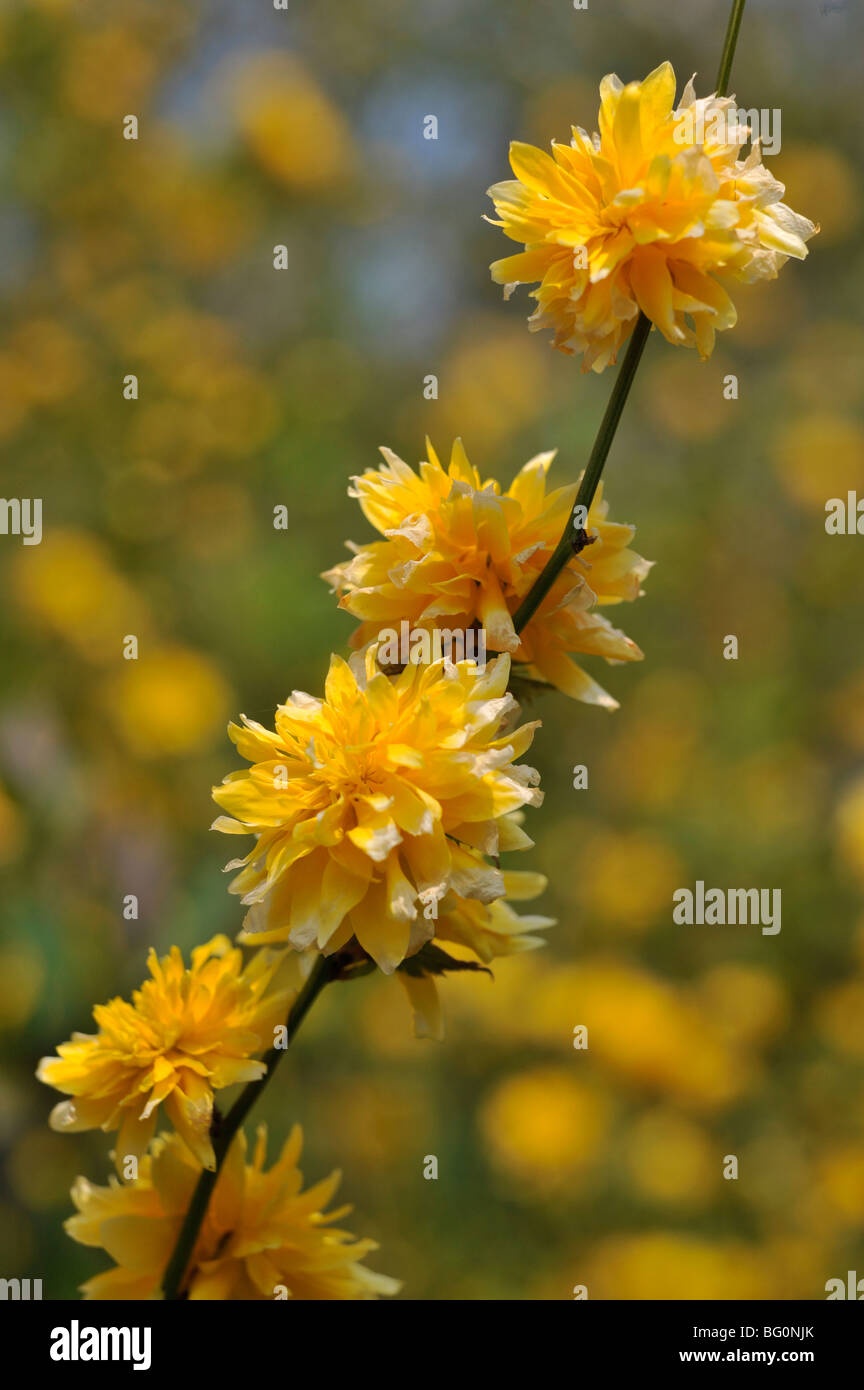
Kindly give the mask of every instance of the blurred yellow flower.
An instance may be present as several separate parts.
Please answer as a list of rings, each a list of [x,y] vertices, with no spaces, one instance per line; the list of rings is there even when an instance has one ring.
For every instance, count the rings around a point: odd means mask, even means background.
[[[716,331],[734,326],[737,314],[720,278],[749,282],[774,277],[789,257],[803,259],[816,226],[780,202],[785,188],[763,167],[758,139],[745,161],[738,157],[752,132],[737,120],[735,99],[713,96],[697,100],[691,79],[675,107],[676,78],[667,61],[641,81],[624,85],[613,73],[600,84],[599,136],[574,127],[570,146],[553,142],[552,157],[531,146],[514,141],[509,155],[516,178],[489,189],[504,232],[526,250],[492,264],[492,276],[510,292],[515,285],[541,281],[530,323],[532,328],[553,327],[555,345],[567,352],[584,354],[584,368],[600,371],[615,360],[642,310],[672,344],[697,347],[703,359],[711,355]]]
[[[159,1106],[164,1102],[166,1113],[199,1162],[211,1170],[216,1165],[210,1136],[214,1090],[261,1077],[267,1066],[252,1056],[274,1045],[274,1028],[283,1022],[304,976],[301,957],[291,952],[258,951],[244,968],[242,953],[223,935],[193,950],[188,970],[177,947],[160,960],[152,949],[147,962],[152,977],[133,993],[131,1004],[119,998],[92,1010],[99,1032],[93,1035],[75,1033],[69,1042],[59,1045],[57,1057],[41,1059],[37,1078],[74,1098],[59,1103],[51,1113],[51,1127],[64,1133],[90,1129],[119,1130],[114,1161],[120,1172],[127,1157],[143,1155],[154,1133]]]
[[[10,865],[18,856],[23,848],[26,837],[25,822],[16,804],[8,794],[0,782],[0,867]]]
[[[683,878],[685,870],[675,851],[659,836],[649,831],[634,831],[623,833],[600,829],[587,835],[578,851],[576,880],[580,897],[590,917],[623,933],[635,934],[667,918],[672,894]]]
[[[492,1166],[509,1177],[547,1190],[568,1186],[581,1175],[597,1155],[608,1129],[610,1105],[606,1098],[562,1067],[539,1066],[505,1078],[494,1088],[481,1107],[479,1123]]]
[[[502,324],[499,315],[474,321],[458,336],[440,372],[441,391],[434,407],[437,426],[445,436],[459,434],[472,441],[472,446],[491,450],[504,443],[529,422],[541,417],[549,399],[552,385],[542,357],[518,325],[511,323]],[[421,419],[428,420],[430,404],[424,400],[415,410],[405,413],[405,433],[411,433],[417,429]]]
[[[353,166],[353,144],[348,126],[338,110],[311,77],[294,58],[284,54],[257,56],[243,64],[234,77],[235,97],[239,127],[252,153],[266,173],[279,182],[307,193],[342,187]]]
[[[640,648],[593,609],[637,598],[650,564],[628,548],[635,533],[633,527],[611,522],[600,486],[590,509],[585,529],[597,539],[567,566],[521,635],[514,628],[513,615],[560,541],[577,493],[577,482],[547,493],[546,476],[555,452],[539,455],[525,464],[505,493],[494,479],[484,481],[456,439],[446,471],[427,440],[428,458],[416,473],[390,450],[381,449],[386,463],[355,478],[352,496],[358,497],[363,514],[385,540],[355,548],[355,557],[323,575],[341,595],[340,606],[362,621],[351,640],[356,648],[375,638],[384,627],[399,632],[402,621],[412,630],[441,628],[463,632],[479,624],[491,650],[509,652],[528,678],[553,684],[572,697],[615,709],[617,703],[570,658],[572,653],[594,654],[613,662],[641,660]]]
[[[588,1044],[593,1057],[635,1084],[655,1090],[698,1111],[709,1111],[724,1105],[754,1083],[756,1072],[752,1059],[744,1069],[735,1050],[724,1040],[715,1024],[671,984],[622,960],[597,956],[572,967],[561,966],[536,981],[524,1008],[534,1037],[553,1044],[570,1035],[578,1024],[587,1028]]]
[[[624,1155],[631,1183],[638,1193],[656,1202],[673,1206],[688,1207],[701,1203],[709,1197],[720,1179],[721,1167],[717,1146],[702,1129],[689,1119],[666,1108],[658,1108],[640,1116],[630,1130],[624,1142]]]
[[[325,1212],[340,1181],[338,1172],[303,1192],[303,1177],[297,1166],[302,1147],[302,1133],[296,1125],[271,1170],[264,1172],[268,1131],[260,1125],[251,1163],[246,1163],[246,1138],[240,1130],[221,1169],[189,1266],[184,1289],[190,1301],[248,1301],[291,1298],[314,1300],[368,1300],[399,1292],[399,1282],[370,1270],[359,1262],[378,1246],[329,1225],[347,1214],[348,1206]],[[87,1300],[145,1300],[158,1296],[161,1280],[201,1170],[176,1136],[160,1136],[142,1162],[137,1181],[121,1187],[113,1178],[106,1187],[94,1186],[82,1177],[75,1182],[71,1194],[78,1213],[64,1224],[69,1236],[84,1245],[104,1248],[116,1265],[88,1281],[81,1290]]]
[[[136,660],[124,661],[118,673],[107,683],[103,699],[107,713],[128,747],[142,757],[179,756],[196,751],[207,743],[221,724],[230,705],[229,690],[221,675],[206,655],[174,645],[149,648],[145,644]]]
[[[121,655],[124,635],[134,633],[141,639],[150,630],[150,619],[144,604],[115,570],[102,542],[85,531],[51,528],[39,546],[21,550],[12,560],[12,581],[15,595],[25,613],[67,641],[86,659],[101,663],[116,662]]]
[[[276,710],[275,732],[249,720],[228,729],[238,749],[254,766],[230,775],[212,794],[228,816],[218,817],[213,827],[231,834],[256,834],[256,844],[245,857],[228,866],[242,869],[230,886],[250,908],[241,940],[287,941],[299,950],[314,944],[328,955],[354,938],[387,974],[434,936],[436,907],[449,891],[487,903],[505,894],[503,875],[484,860],[505,845],[530,844],[527,835],[500,819],[523,806],[541,803],[535,770],[514,764],[530,745],[537,722],[503,730],[519,707],[507,691],[510,658],[500,657],[481,676],[472,662],[409,665],[393,679],[378,671],[372,647],[363,659],[332,658],[323,701],[297,691]]]
[[[689,443],[698,443],[720,435],[734,424],[734,411],[717,386],[718,379],[723,380],[732,367],[729,362],[714,358],[712,373],[692,373],[690,361],[670,353],[652,359],[644,371],[646,409],[662,433]]]
[[[835,1050],[851,1058],[864,1059],[864,978],[859,976],[844,981],[823,993],[816,1001],[815,1018],[820,1032]]]
[[[238,179],[229,179],[223,172],[203,170],[188,151],[171,140],[156,136],[149,141],[146,150],[133,165],[129,163],[118,171],[117,180],[133,206],[137,204],[154,241],[167,262],[190,274],[207,275],[237,259],[252,234],[253,210],[246,185]]]
[[[777,1280],[770,1261],[757,1249],[742,1242],[707,1240],[682,1233],[662,1231],[616,1236],[600,1243],[591,1253],[587,1261],[572,1268],[575,1281],[587,1285],[590,1298],[618,1300],[735,1300],[764,1299],[776,1296]]]
[[[73,335],[64,325],[51,319],[31,318],[19,326],[9,340],[9,347],[25,373],[24,398],[36,404],[54,405],[70,396],[81,387],[88,350],[81,337]]]
[[[772,450],[778,473],[788,494],[801,505],[813,507],[823,514],[826,501],[832,497],[842,497],[845,501],[848,490],[864,493],[864,427],[852,416],[822,409],[783,418],[778,427]],[[813,467],[815,457],[821,460],[818,470]]]
[[[864,1144],[846,1143],[837,1146],[823,1155],[816,1165],[815,1175],[820,1193],[842,1220],[852,1226],[858,1226],[864,1217]]]
[[[786,1023],[789,1011],[788,997],[782,981],[763,968],[736,962],[728,962],[716,965],[697,981],[692,997],[697,1008],[706,1015],[722,1037],[735,1044],[763,1044],[778,1034]]]
[[[156,72],[155,58],[129,28],[118,25],[89,26],[73,36],[63,55],[62,90],[73,115],[99,122],[119,121],[126,113],[140,112]]]
[[[857,880],[859,885],[864,889],[864,778],[859,778],[848,787],[840,799],[836,813],[836,844],[841,861]]]

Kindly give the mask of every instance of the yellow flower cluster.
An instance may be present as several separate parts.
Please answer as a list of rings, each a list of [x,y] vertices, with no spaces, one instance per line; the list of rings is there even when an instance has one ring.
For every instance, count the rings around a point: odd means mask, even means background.
[[[651,565],[631,549],[634,528],[612,521],[600,486],[583,518],[573,515],[578,483],[546,491],[553,452],[531,458],[508,488],[481,476],[457,439],[445,469],[431,446],[417,473],[388,449],[382,465],[355,479],[353,494],[379,538],[325,574],[342,607],[358,619],[350,662],[333,655],[321,697],[295,690],[276,710],[272,729],[244,717],[228,731],[246,766],[213,790],[222,833],[255,837],[229,886],[247,909],[236,947],[221,935],[194,950],[188,968],[176,946],[162,959],[150,951],[150,977],[132,996],[95,1008],[96,1034],[77,1034],[39,1064],[38,1077],[66,1095],[50,1119],[59,1131],[117,1130],[114,1176],[104,1188],[77,1179],[69,1234],[110,1254],[115,1266],[83,1286],[86,1298],[152,1299],[184,1261],[182,1291],[190,1300],[367,1299],[398,1292],[398,1284],[362,1265],[374,1245],[331,1226],[348,1208],[325,1213],[339,1180],[336,1175],[303,1192],[298,1128],[266,1172],[266,1130],[260,1129],[250,1164],[244,1134],[216,1111],[216,1091],[261,1081],[275,1062],[275,1033],[303,1015],[321,980],[374,969],[397,974],[410,996],[418,1036],[441,1036],[435,976],[534,948],[550,918],[518,915],[510,903],[536,898],[546,887],[543,875],[501,867],[500,855],[530,847],[522,810],[540,804],[539,774],[521,761],[539,724],[522,720],[510,679],[553,687],[574,698],[612,708],[616,703],[573,658],[637,661],[643,654],[597,610],[637,598]],[[763,169],[758,142],[741,158],[750,137],[729,98],[696,99],[691,82],[675,107],[675,73],[665,63],[640,84],[603,79],[598,137],[578,130],[549,156],[522,144],[511,147],[515,180],[491,189],[502,228],[526,249],[491,268],[501,284],[540,283],[532,326],[552,325],[557,345],[599,371],[614,359],[643,311],[670,341],[710,354],[716,331],[733,325],[736,312],[721,281],[773,278],[789,256],[802,258],[815,227],[780,202],[784,189]],[[271,138],[289,88],[307,115],[322,106],[316,92],[291,67],[265,74],[267,90],[245,130],[257,156],[274,177],[299,186],[322,182],[300,153],[276,149]],[[563,1134],[578,1162],[607,1123],[592,1095],[552,1076],[543,1083],[566,1106]],[[386,636],[403,630],[428,636],[482,634],[495,659],[415,655],[395,659]],[[524,1093],[517,1087],[490,1109],[485,1120],[503,1167],[527,1166],[509,1134]],[[55,627],[81,641],[82,623],[48,583],[36,607]],[[189,731],[168,721],[158,741],[162,749],[189,746]],[[217,1175],[199,1227],[195,1217],[207,1170]],[[545,1133],[526,1156],[530,1170],[548,1145]],[[176,1132],[155,1137],[160,1108]],[[668,1060],[655,1050],[641,1066],[661,1070]],[[90,584],[81,613],[105,585]],[[125,590],[117,586],[113,605],[127,609]]]
[[[77,1034],[58,1047],[58,1057],[41,1059],[37,1078],[74,1098],[56,1105],[50,1123],[57,1131],[119,1130],[115,1151],[116,1168],[122,1172],[126,1159],[143,1155],[154,1133],[161,1105],[199,1163],[213,1170],[215,1161],[210,1134],[215,1090],[259,1079],[267,1068],[253,1057],[273,1045],[274,1028],[282,1023],[302,981],[304,968],[300,958],[274,952],[258,952],[245,967],[241,951],[222,935],[193,950],[191,967],[185,968],[177,946],[161,961],[151,949],[148,961],[151,977],[133,994],[131,1003],[118,998],[92,1011],[99,1030],[95,1035]]]
[[[512,617],[545,567],[566,528],[578,489],[575,483],[547,492],[546,479],[555,451],[541,454],[524,465],[506,492],[496,480],[483,480],[457,439],[446,470],[427,440],[427,458],[416,473],[390,450],[381,449],[386,463],[352,480],[364,516],[384,539],[355,549],[354,557],[324,574],[341,597],[340,606],[361,620],[351,645],[361,647],[385,630],[398,630],[403,619],[412,631],[435,628],[463,633],[481,627],[491,650],[509,653],[528,678],[553,685],[571,697],[615,709],[617,703],[571,659],[572,654],[597,655],[611,662],[636,661],[643,656],[638,646],[596,611],[597,607],[636,599],[651,565],[629,548],[635,528],[612,522],[600,485],[583,529],[594,539],[560,574],[538,611],[520,635]]]
[[[489,189],[504,234],[525,246],[523,251],[493,263],[491,276],[510,293],[518,284],[539,282],[531,329],[552,328],[557,348],[584,356],[583,368],[599,372],[615,361],[641,310],[673,345],[695,346],[704,359],[712,353],[716,332],[733,327],[738,316],[723,282],[751,283],[775,277],[788,258],[803,259],[816,226],[781,202],[785,189],[763,165],[760,144],[740,117],[733,97],[696,98],[692,79],[675,106],[676,78],[668,61],[640,81],[624,84],[612,73],[600,83],[599,135],[574,126],[570,144],[553,143],[551,156],[530,145],[514,142],[509,155],[516,178]],[[752,145],[745,159],[740,156],[748,141]]]
[[[367,1269],[360,1261],[377,1247],[374,1241],[357,1239],[329,1224],[342,1218],[351,1208],[325,1211],[340,1181],[336,1173],[304,1191],[298,1163],[302,1146],[302,1132],[295,1126],[275,1164],[265,1172],[267,1132],[261,1125],[250,1164],[246,1162],[246,1136],[239,1132],[223,1165],[190,1262],[185,1291],[190,1300],[366,1300],[398,1292],[399,1282]],[[106,1249],[116,1266],[86,1282],[82,1291],[90,1300],[143,1300],[155,1297],[201,1170],[191,1153],[174,1134],[156,1138],[135,1182],[123,1186],[115,1180],[100,1188],[79,1177],[71,1191],[77,1214],[66,1221],[66,1231],[82,1244]]]

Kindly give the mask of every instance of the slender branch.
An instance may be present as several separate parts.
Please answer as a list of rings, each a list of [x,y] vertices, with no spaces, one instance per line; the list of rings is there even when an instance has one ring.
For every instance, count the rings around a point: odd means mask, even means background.
[[[286,1021],[286,1041],[284,1047],[270,1049],[262,1059],[268,1069],[259,1079],[246,1085],[226,1116],[214,1126],[213,1142],[216,1164],[214,1171],[205,1170],[201,1173],[162,1281],[164,1300],[175,1300],[182,1297],[184,1280],[217,1179],[226,1155],[237,1132],[249,1111],[273,1075],[280,1060],[315,1000],[328,982],[336,977],[340,968],[339,956],[319,956],[310,974],[296,998]]]
[[[640,312],[620,368],[570,514],[558,545],[514,616],[514,624],[517,632],[521,631],[545,598],[561,571],[573,557],[581,528],[574,529],[575,518],[580,515],[586,516],[592,502],[651,327],[651,321]]]
[[[558,576],[574,556],[590,542],[582,527],[574,526],[578,515],[586,516],[592,502],[652,324],[643,312],[639,314],[610,397],[570,514],[559,542],[537,579],[514,614],[513,621],[517,633],[522,631],[549,592]],[[717,94],[726,94],[746,0],[733,0],[723,50],[717,82]]]
[[[746,0],[733,0],[717,80],[716,94],[720,96],[726,96],[739,32],[743,16]]]

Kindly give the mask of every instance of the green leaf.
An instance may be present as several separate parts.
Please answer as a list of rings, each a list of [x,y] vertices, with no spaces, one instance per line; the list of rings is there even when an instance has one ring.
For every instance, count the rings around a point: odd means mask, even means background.
[[[398,969],[416,977],[422,977],[426,975],[440,975],[450,972],[466,971],[488,973],[492,978],[492,972],[487,967],[475,962],[458,959],[450,956],[438,946],[433,943],[427,943],[416,953],[402,962]]]

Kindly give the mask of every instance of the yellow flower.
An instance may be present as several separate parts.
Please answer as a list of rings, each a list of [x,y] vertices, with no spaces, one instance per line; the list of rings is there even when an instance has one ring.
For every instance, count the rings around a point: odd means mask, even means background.
[[[398,1292],[398,1282],[369,1270],[359,1263],[377,1244],[328,1225],[346,1214],[348,1207],[324,1213],[340,1181],[338,1172],[303,1192],[303,1179],[297,1165],[303,1143],[300,1128],[295,1126],[274,1166],[265,1173],[267,1131],[260,1125],[251,1165],[246,1163],[246,1136],[239,1131],[218,1177],[189,1266],[184,1290],[190,1300],[257,1300],[291,1298],[322,1300],[366,1300]],[[113,1178],[102,1188],[79,1176],[70,1193],[78,1212],[64,1223],[69,1236],[85,1245],[104,1248],[116,1264],[81,1287],[86,1300],[142,1300],[156,1297],[201,1169],[175,1135],[156,1138],[135,1182],[122,1186]]]
[[[615,359],[642,310],[672,344],[696,346],[703,359],[711,355],[716,331],[734,326],[737,311],[721,281],[726,278],[744,283],[774,278],[788,258],[804,259],[806,242],[819,228],[780,201],[786,189],[763,167],[759,140],[754,139],[746,160],[739,157],[752,132],[738,119],[735,99],[713,96],[697,100],[691,79],[675,107],[676,78],[668,61],[639,82],[624,85],[613,73],[600,84],[599,136],[573,127],[571,145],[552,143],[552,157],[528,144],[512,143],[509,159],[517,180],[499,183],[489,190],[506,236],[525,245],[525,251],[492,264],[492,277],[510,293],[517,284],[539,282],[536,310],[529,321],[532,331],[550,325],[557,348],[584,355],[584,369],[602,370]]]
[[[588,1287],[590,1298],[617,1300],[709,1300],[768,1299],[778,1297],[778,1272],[773,1269],[764,1249],[738,1240],[716,1239],[674,1231],[647,1231],[617,1234],[599,1242],[580,1265],[578,1278]]]
[[[267,1066],[252,1056],[273,1046],[274,1028],[284,1021],[307,967],[294,953],[258,952],[244,968],[242,952],[223,935],[192,951],[192,965],[186,970],[178,947],[160,960],[152,949],[147,960],[151,976],[132,996],[132,1004],[119,998],[92,1011],[99,1030],[96,1035],[76,1034],[58,1048],[59,1056],[40,1060],[37,1078],[74,1098],[56,1105],[50,1120],[53,1129],[69,1132],[93,1129],[119,1130],[114,1163],[121,1172],[124,1158],[143,1155],[154,1133],[159,1105],[164,1102],[166,1113],[199,1162],[211,1171],[216,1166],[210,1136],[214,1090],[260,1078]]]
[[[234,834],[256,833],[256,844],[246,857],[228,866],[242,868],[230,887],[249,907],[241,940],[286,941],[300,951],[312,945],[329,955],[354,938],[387,974],[433,936],[435,908],[449,890],[488,903],[506,892],[501,874],[484,860],[501,849],[500,818],[524,805],[541,803],[537,772],[514,763],[531,744],[536,723],[503,730],[518,708],[508,691],[509,657],[500,657],[481,676],[472,661],[409,665],[394,679],[378,671],[372,647],[364,660],[332,658],[323,701],[297,691],[276,710],[275,733],[246,719],[228,730],[238,749],[254,766],[231,775],[212,794],[229,817],[218,817],[213,827]]]
[[[535,949],[545,944],[542,938],[533,933],[554,925],[554,919],[536,914],[521,916],[503,898],[487,904],[448,893],[441,905],[435,927],[435,943],[444,942],[449,956],[451,943],[456,943],[456,961],[482,962],[485,966],[496,958]],[[435,974],[416,970],[400,970],[397,974],[405,989],[413,1011],[415,1037],[443,1038],[443,1022]],[[502,878],[508,899],[518,901],[536,897],[545,889],[547,881],[543,874],[527,871],[503,871]],[[502,849],[524,848],[516,816],[504,818],[499,829]]]
[[[521,635],[514,630],[513,615],[560,541],[575,499],[578,483],[546,493],[546,476],[555,452],[543,453],[526,463],[505,493],[495,479],[483,481],[456,439],[446,472],[427,440],[428,457],[417,474],[391,451],[383,449],[385,464],[354,479],[353,491],[367,520],[386,539],[355,549],[355,557],[323,575],[341,595],[340,605],[362,621],[351,642],[360,647],[387,628],[400,633],[402,621],[412,630],[437,628],[464,633],[475,624],[484,629],[489,649],[509,652],[532,680],[551,683],[572,697],[614,709],[617,703],[569,658],[572,652],[595,654],[613,662],[640,660],[643,654],[634,643],[594,610],[596,604],[609,605],[636,598],[651,565],[628,548],[635,533],[632,527],[611,522],[601,486],[588,513],[586,529],[596,540],[571,561]]]
[[[104,701],[106,712],[126,744],[135,755],[145,758],[164,756],[178,757],[197,751],[211,739],[215,730],[221,728],[233,702],[221,675],[205,655],[177,645],[153,645],[140,660],[121,662],[119,672],[106,683]]]
[[[610,1120],[611,1107],[607,1098],[560,1065],[539,1065],[505,1076],[486,1096],[478,1117],[490,1162],[503,1175],[540,1193],[564,1189],[572,1192],[601,1152]]]

